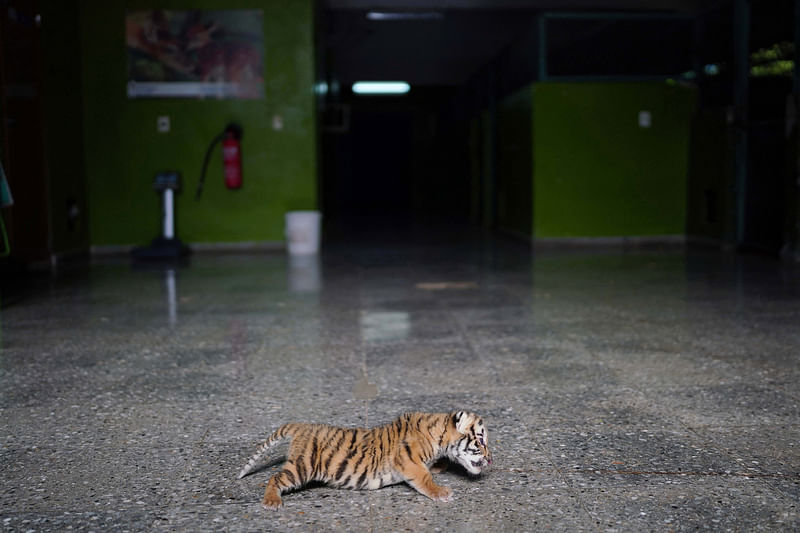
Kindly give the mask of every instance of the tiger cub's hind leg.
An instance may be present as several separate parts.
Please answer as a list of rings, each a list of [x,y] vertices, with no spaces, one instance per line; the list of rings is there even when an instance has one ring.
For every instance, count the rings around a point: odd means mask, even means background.
[[[276,510],[282,506],[281,493],[297,488],[303,485],[304,481],[300,479],[298,474],[297,469],[293,463],[288,462],[283,465],[282,470],[273,475],[269,480],[267,484],[262,502],[263,508]]]

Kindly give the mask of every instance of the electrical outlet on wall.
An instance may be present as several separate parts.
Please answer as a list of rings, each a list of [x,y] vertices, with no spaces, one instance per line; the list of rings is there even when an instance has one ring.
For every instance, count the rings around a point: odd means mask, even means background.
[[[160,133],[166,133],[170,131],[170,116],[157,116],[157,131]]]
[[[646,110],[641,110],[638,115],[638,121],[639,127],[644,128],[650,128],[652,123],[652,119],[651,112]]]

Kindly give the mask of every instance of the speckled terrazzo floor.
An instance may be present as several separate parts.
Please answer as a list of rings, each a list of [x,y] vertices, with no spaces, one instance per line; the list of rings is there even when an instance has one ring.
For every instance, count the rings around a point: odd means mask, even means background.
[[[320,260],[292,261],[281,254],[194,256],[190,266],[171,271],[132,269],[127,260],[96,260],[89,272],[75,272],[34,284],[5,303],[0,316],[0,528],[10,531],[207,531],[539,531],[799,530],[800,521],[800,269],[766,258],[709,252],[582,250],[532,252],[524,246],[483,238],[426,238],[424,245],[401,240],[382,245],[370,240],[327,246]],[[271,467],[238,481],[235,476],[261,439],[283,422],[298,420],[358,425],[382,423],[407,410],[473,409],[486,417],[495,467],[476,480],[451,470],[436,478],[456,491],[453,503],[433,503],[402,484],[368,493],[316,487],[284,496],[284,509],[271,513],[258,506]]]

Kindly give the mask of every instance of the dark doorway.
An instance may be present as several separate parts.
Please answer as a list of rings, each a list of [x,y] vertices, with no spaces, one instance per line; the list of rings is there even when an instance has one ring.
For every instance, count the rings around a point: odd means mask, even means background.
[[[744,233],[742,237],[742,247],[778,254],[784,244],[785,209],[784,188],[787,172],[787,148],[785,115],[787,98],[791,93],[791,79],[774,77],[751,80],[748,164],[748,177],[745,190]]]
[[[2,159],[14,200],[14,205],[3,212],[7,222],[10,244],[15,259],[25,262],[46,260],[49,256],[48,202],[44,150],[44,132],[42,111],[41,24],[36,1],[12,1],[3,4],[0,14],[0,86],[3,94],[0,109],[2,121]]]
[[[327,193],[324,198],[326,213],[334,215],[397,215],[411,210],[411,179],[409,158],[412,152],[412,138],[413,118],[412,113],[397,109],[389,109],[378,106],[356,106],[350,110],[349,131],[326,135],[325,165]]]
[[[791,72],[771,70],[793,44],[795,28],[794,8],[798,4],[791,0],[776,0],[769,2],[751,2],[749,61],[750,67],[747,132],[748,136],[747,177],[744,193],[743,233],[741,237],[743,247],[773,254],[779,254],[784,244],[787,212],[786,192],[792,188],[787,187],[787,181],[791,180],[789,168],[789,141],[787,125],[788,108],[786,103],[793,91]]]
[[[440,217],[466,219],[470,211],[467,157],[468,129],[460,127],[446,112],[454,89],[446,88],[416,88],[408,94],[397,96],[361,96],[350,93],[341,98],[347,117],[343,125],[326,129],[323,134],[323,208],[327,219],[363,217],[403,220]]]

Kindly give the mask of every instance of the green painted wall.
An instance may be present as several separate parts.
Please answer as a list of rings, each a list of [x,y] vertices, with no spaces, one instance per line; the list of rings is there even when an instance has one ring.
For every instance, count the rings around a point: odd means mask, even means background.
[[[185,242],[283,241],[283,217],[287,210],[316,208],[316,139],[313,92],[314,70],[313,21],[313,0],[240,0],[234,4],[221,0],[161,0],[156,7],[171,9],[203,8],[208,9],[263,8],[265,99],[257,100],[126,99],[125,10],[155,7],[151,1],[93,0],[80,3],[80,16],[84,134],[92,245],[145,244],[160,232],[159,200],[151,185],[155,172],[169,169],[180,170],[184,179],[184,190],[177,198],[177,233]],[[194,194],[207,144],[231,121],[239,122],[245,130],[242,143],[244,187],[236,192],[224,189],[219,145],[209,165],[203,197],[196,203]],[[156,133],[156,120],[159,115],[171,116],[171,133]],[[281,115],[284,123],[283,131],[272,130],[272,116]]]
[[[687,180],[690,122],[695,106],[694,90],[658,83],[600,83],[537,83],[532,87],[533,113],[533,164],[534,186],[533,225],[535,238],[605,237],[632,236],[683,235],[686,230],[687,206]],[[643,110],[651,111],[652,121],[651,128],[640,128],[637,115]]]

